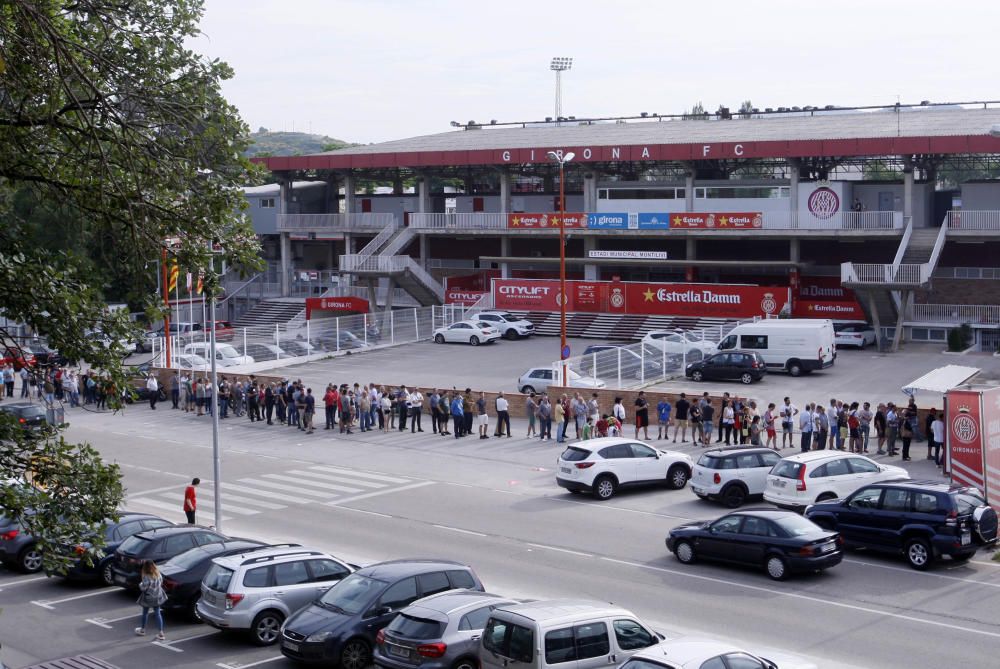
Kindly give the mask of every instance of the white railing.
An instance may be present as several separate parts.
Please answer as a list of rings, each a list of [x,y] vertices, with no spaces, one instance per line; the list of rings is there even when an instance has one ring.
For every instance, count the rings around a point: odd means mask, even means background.
[[[913,230],[912,219],[906,221],[906,224],[903,236],[897,248],[897,251],[893,260],[893,265],[899,265],[904,257],[911,238]]]
[[[972,305],[950,304],[912,304],[908,310],[906,316],[907,320],[917,322],[969,323],[974,324],[1000,324],[1000,305]]]
[[[995,230],[1000,231],[1000,210],[963,210],[959,211],[949,211],[947,215],[947,228],[957,230]]]
[[[876,264],[847,262],[841,264],[841,283],[884,284],[900,284],[917,286],[927,282],[930,277],[930,269],[928,264]]]
[[[398,221],[393,213],[355,213],[345,214],[325,213],[323,214],[279,214],[277,218],[277,227],[280,232],[301,231],[324,231],[379,230]]]
[[[943,222],[936,237],[935,243],[930,257],[927,263],[930,272],[932,275],[936,268],[939,258],[943,250],[946,240],[948,229],[947,225]]]
[[[384,228],[363,247],[357,254],[362,257],[369,257],[379,252],[384,245],[401,227],[399,222],[394,219],[392,223]],[[340,267],[343,271],[343,266]]]
[[[851,230],[895,230],[904,228],[904,218],[902,212],[888,211],[866,211],[860,212],[846,211],[838,212],[827,218],[820,218],[809,213],[776,211],[763,213],[763,229]]]
[[[382,255],[396,255],[412,241],[417,236],[410,228],[401,228],[398,234],[390,239],[379,252]]]
[[[438,213],[411,213],[409,217],[409,227],[416,229],[507,229],[507,214],[499,213],[480,213],[456,213],[452,214]]]
[[[389,274],[402,272],[406,269],[405,256],[394,256],[366,255],[360,253],[340,256],[340,267],[342,272],[367,272]]]

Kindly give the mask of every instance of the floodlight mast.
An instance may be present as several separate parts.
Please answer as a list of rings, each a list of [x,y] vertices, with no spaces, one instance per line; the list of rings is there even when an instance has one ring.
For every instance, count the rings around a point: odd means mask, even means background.
[[[557,125],[560,124],[560,117],[562,116],[561,83],[561,72],[571,70],[573,58],[567,57],[554,57],[550,64],[550,69],[554,71],[556,75],[555,106],[555,118]]]

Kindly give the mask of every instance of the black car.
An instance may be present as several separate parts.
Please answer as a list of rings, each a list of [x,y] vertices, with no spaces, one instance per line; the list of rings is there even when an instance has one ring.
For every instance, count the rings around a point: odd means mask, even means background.
[[[158,528],[137,533],[124,540],[115,553],[111,566],[113,584],[132,590],[136,590],[141,579],[140,572],[141,564],[148,559],[157,564],[161,564],[180,554],[198,546],[227,541],[229,538],[210,529],[191,525]]]
[[[671,530],[666,542],[667,548],[685,565],[700,559],[707,559],[763,568],[773,580],[784,580],[790,573],[822,570],[839,564],[842,559],[841,541],[837,533],[823,528],[793,512],[773,509],[758,509],[731,513],[713,521],[696,521],[683,524]]]
[[[758,352],[728,351],[710,355],[699,361],[689,364],[685,371],[685,376],[695,381],[710,380],[739,380],[746,385],[762,379],[766,372],[765,362]]]
[[[164,608],[185,610],[193,620],[201,621],[197,611],[197,602],[201,595],[201,583],[204,576],[212,565],[214,558],[249,552],[270,546],[262,542],[243,539],[235,539],[202,545],[175,556],[158,567],[163,579],[163,587],[168,596]]]
[[[457,562],[430,560],[397,560],[369,566],[359,570],[340,581],[314,602],[290,616],[282,627],[281,651],[287,657],[302,662],[339,664],[344,669],[363,669],[370,664],[377,633],[391,622],[400,610],[419,598],[452,589],[484,590],[482,583],[470,567]]]
[[[58,351],[45,344],[35,342],[31,344],[30,349],[35,358],[36,363],[41,366],[56,366],[60,367],[69,366],[75,366],[76,361],[70,359],[63,355]]]
[[[0,411],[8,414],[14,418],[28,436],[43,436],[51,430],[47,421],[45,406],[24,401],[0,403]]]
[[[897,554],[903,553],[911,567],[920,570],[927,569],[936,558],[948,556],[957,561],[967,560],[984,544],[996,542],[998,518],[978,489],[941,482],[905,480],[866,485],[843,499],[817,503],[808,507],[804,515],[818,525],[839,532],[848,545]]]
[[[71,580],[98,580],[107,585],[113,585],[113,574],[111,566],[117,550],[124,541],[136,533],[157,528],[173,526],[172,522],[151,514],[131,512],[122,512],[117,520],[107,519],[102,528],[105,543],[100,555],[89,565],[82,559],[77,560],[67,571],[58,575]],[[88,542],[77,546],[69,547],[75,554],[81,554],[91,547]]]

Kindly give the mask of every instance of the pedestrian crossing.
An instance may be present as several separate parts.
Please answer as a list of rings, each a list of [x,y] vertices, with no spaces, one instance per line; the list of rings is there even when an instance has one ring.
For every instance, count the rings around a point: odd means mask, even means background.
[[[299,505],[320,504],[336,504],[340,501],[368,498],[431,483],[408,478],[326,465],[315,465],[239,478],[231,482],[223,481],[221,485],[222,520],[229,520],[235,517],[246,517]],[[163,490],[127,496],[126,507],[130,510],[144,509],[160,513],[168,511],[175,515],[182,513],[184,486],[178,486],[176,490]],[[215,518],[213,482],[203,480],[199,494],[199,518]]]

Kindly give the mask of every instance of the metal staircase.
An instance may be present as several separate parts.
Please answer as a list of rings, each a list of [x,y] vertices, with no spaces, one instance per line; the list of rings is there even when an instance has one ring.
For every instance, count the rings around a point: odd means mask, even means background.
[[[373,281],[385,276],[390,279],[389,296],[394,285],[403,289],[423,306],[444,304],[444,287],[417,262],[410,256],[402,253],[417,236],[410,228],[395,223],[384,229],[364,247],[358,253],[340,256],[339,267],[341,272],[351,274]],[[392,309],[391,300],[387,300],[386,309]]]

